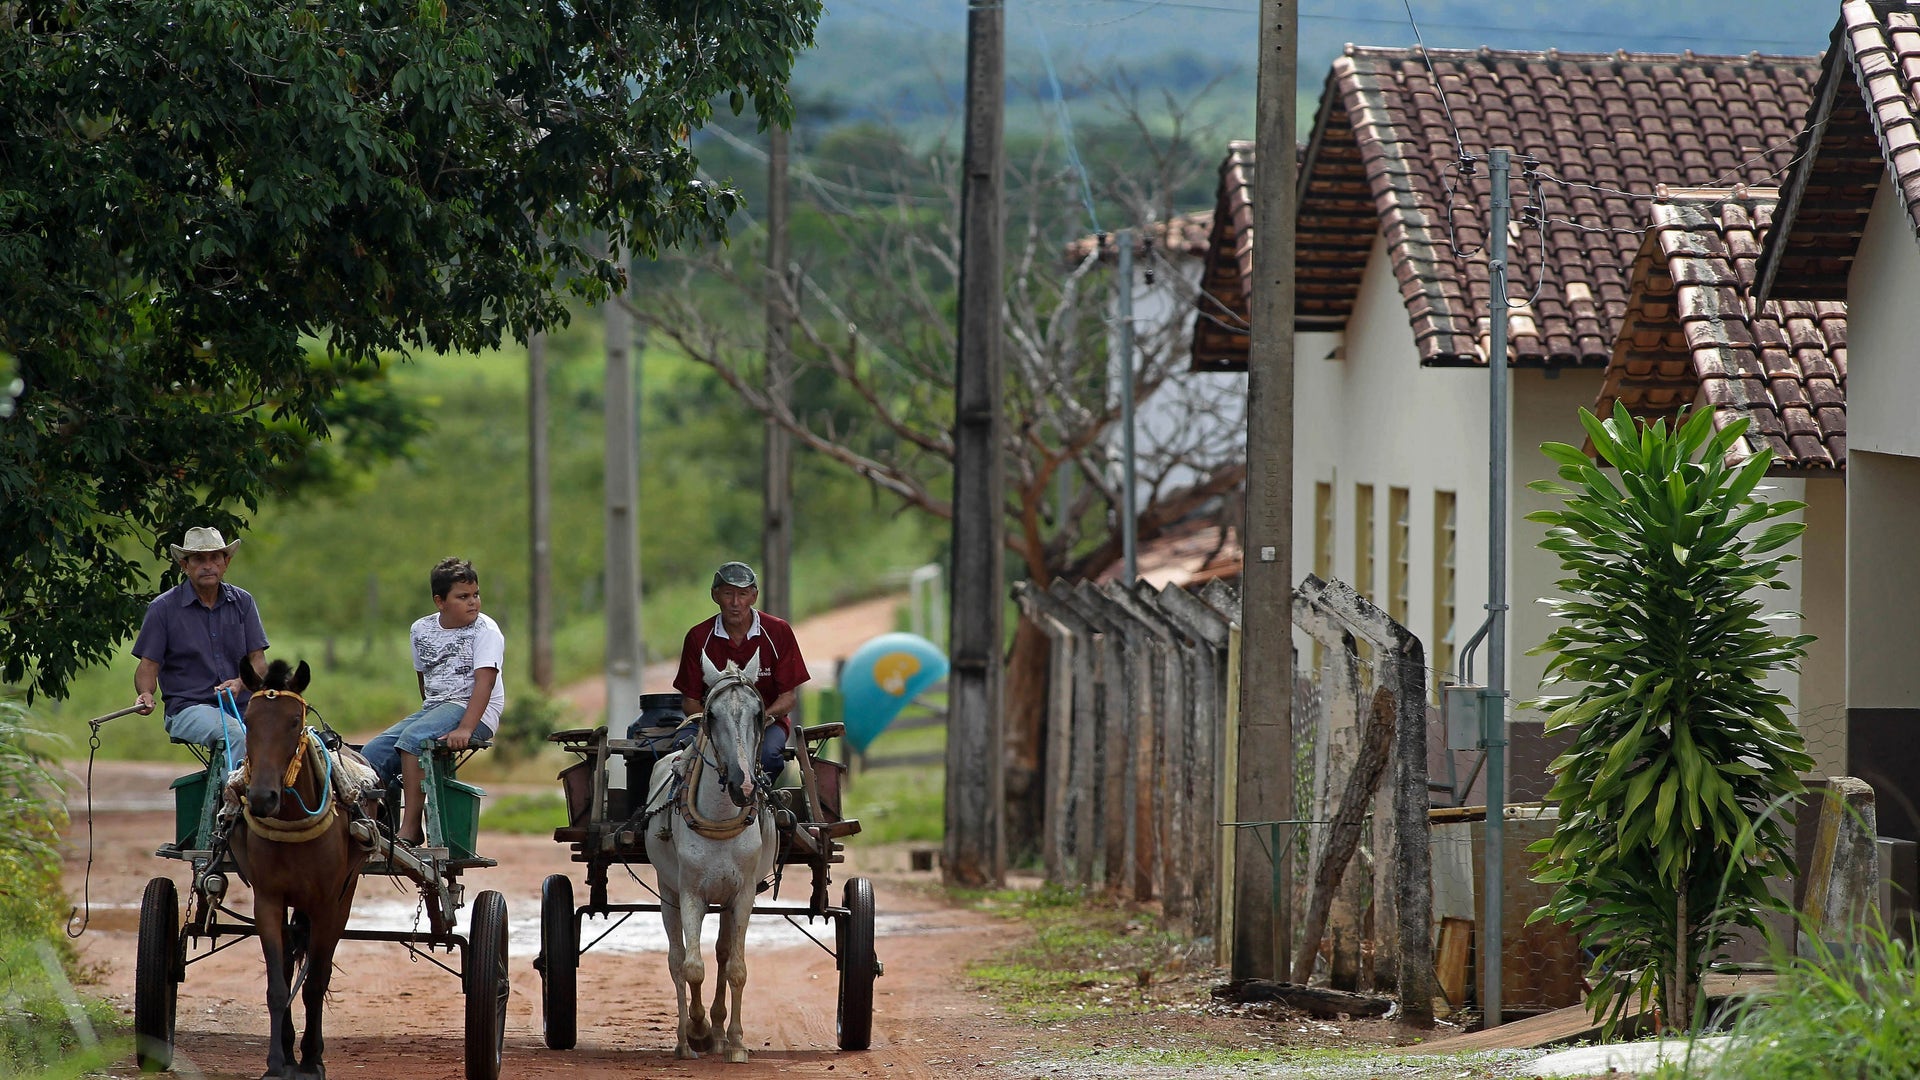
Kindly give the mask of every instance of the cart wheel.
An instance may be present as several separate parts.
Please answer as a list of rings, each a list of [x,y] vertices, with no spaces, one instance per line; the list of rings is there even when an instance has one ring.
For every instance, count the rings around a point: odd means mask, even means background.
[[[872,887],[868,879],[855,877],[847,882],[844,891],[845,916],[837,920],[840,976],[836,1024],[840,1047],[845,1050],[866,1050],[871,1042],[873,988],[877,965],[874,949],[874,903]]]
[[[500,892],[488,889],[477,896],[471,921],[465,971],[466,1014],[465,1023],[465,1075],[468,1080],[497,1080],[500,1074],[506,1014],[509,996],[507,941],[508,922],[505,901]]]
[[[137,942],[134,1023],[137,1061],[142,1071],[153,1072],[169,1070],[173,1055],[178,985],[179,907],[175,882],[166,876],[150,879],[143,897]]]
[[[541,953],[535,967],[541,972],[544,1035],[546,1046],[556,1050],[572,1049],[576,1044],[578,938],[570,877],[554,874],[543,880],[541,899]]]

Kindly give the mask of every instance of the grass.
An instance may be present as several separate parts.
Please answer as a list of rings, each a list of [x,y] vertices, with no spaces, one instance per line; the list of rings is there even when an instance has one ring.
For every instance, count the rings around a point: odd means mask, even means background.
[[[60,887],[57,843],[64,816],[59,800],[46,797],[56,786],[44,759],[29,749],[29,716],[19,704],[0,700],[0,1077],[78,1076],[124,1056],[131,1045],[121,1034],[117,1015],[107,1002],[82,997],[74,988],[74,955],[61,929],[68,908]]]
[[[1012,1012],[1042,1025],[1082,1016],[1131,1011],[1149,1003],[1149,989],[1171,975],[1187,973],[1201,962],[1201,946],[1160,929],[1154,913],[1049,884],[1037,890],[1008,890],[958,894],[974,907],[1021,920],[1033,931],[1031,937],[994,960],[971,967],[967,973]]]
[[[1778,981],[1771,992],[1748,999],[1736,1012],[1729,1045],[1715,1061],[1690,1067],[1667,1064],[1651,1075],[1661,1080],[1695,1077],[1711,1080],[1844,1080],[1865,1077],[1920,1077],[1920,1043],[1913,1035],[1920,1027],[1920,952],[1877,926],[1856,927],[1858,942],[1846,947],[1819,946],[1811,957],[1781,957],[1774,962]]]
[[[549,834],[555,829],[567,826],[567,813],[563,796],[557,792],[550,794],[515,794],[489,797],[482,801],[480,828],[484,832],[497,832],[513,834]]]

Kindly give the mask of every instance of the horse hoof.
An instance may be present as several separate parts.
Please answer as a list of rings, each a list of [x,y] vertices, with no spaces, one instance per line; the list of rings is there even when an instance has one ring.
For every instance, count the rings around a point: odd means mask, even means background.
[[[682,1060],[694,1060],[700,1057],[699,1053],[687,1045],[681,1045],[676,1048],[675,1053],[676,1058]]]
[[[735,1064],[744,1064],[749,1062],[749,1051],[743,1046],[734,1046],[728,1050],[725,1056],[727,1062]]]

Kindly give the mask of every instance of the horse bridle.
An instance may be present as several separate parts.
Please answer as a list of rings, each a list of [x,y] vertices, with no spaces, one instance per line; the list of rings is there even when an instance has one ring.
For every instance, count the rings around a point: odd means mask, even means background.
[[[715,757],[711,757],[701,748],[712,745],[711,730],[711,710],[707,709],[700,717],[701,733],[695,751],[700,757],[703,764],[714,772],[737,805],[746,806],[738,785],[728,779],[728,772]],[[707,691],[706,697],[710,702],[717,693],[724,689],[730,690],[736,685],[744,687],[753,694],[760,707],[759,714],[760,726],[764,726],[765,709],[754,683],[743,674],[733,671],[724,673]],[[749,751],[755,760],[751,767],[757,768],[758,745],[749,747]]]

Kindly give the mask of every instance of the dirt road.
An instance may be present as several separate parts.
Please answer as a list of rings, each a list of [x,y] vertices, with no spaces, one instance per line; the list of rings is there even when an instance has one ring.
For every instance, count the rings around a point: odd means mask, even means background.
[[[728,1066],[713,1056],[687,1063],[673,1059],[675,1007],[657,918],[639,914],[584,956],[579,974],[580,1048],[562,1053],[545,1049],[540,1028],[537,919],[540,882],[552,872],[583,880],[567,849],[543,837],[483,833],[483,847],[501,866],[467,874],[468,899],[484,888],[503,892],[510,912],[511,988],[503,1076],[516,1078],[723,1075],[730,1080],[793,1076],[947,1077],[995,1075],[990,1063],[1009,1058],[1031,1031],[993,1016],[960,976],[966,964],[1003,944],[1016,926],[946,904],[929,874],[910,874],[905,850],[850,850],[848,864],[835,868],[835,900],[844,879],[858,873],[874,879],[877,899],[877,948],[886,973],[876,983],[873,1048],[861,1053],[840,1052],[834,1038],[836,974],[831,957],[779,919],[757,919],[751,929],[744,1021],[754,1060],[747,1066]],[[326,1025],[330,1075],[433,1080],[462,1077],[463,1006],[457,979],[394,944],[343,943]],[[176,767],[106,762],[96,767],[92,874],[87,875],[84,815],[69,836],[66,869],[70,893],[90,895],[91,924],[76,944],[99,983],[89,988],[131,1012],[139,900],[148,878],[165,874],[185,886],[185,865],[151,855],[173,824],[166,789]],[[251,939],[190,967],[179,997],[176,1074],[226,1079],[259,1077],[265,1060],[264,973],[257,943]],[[396,879],[367,878],[356,899],[355,924],[404,929],[413,925],[418,896]],[[614,886],[615,901],[650,898],[632,881]],[[782,896],[802,896],[803,881],[789,879]],[[831,923],[815,923],[812,932],[831,942]],[[245,887],[236,886],[236,908],[246,910]],[[110,1076],[138,1076],[129,1061]],[[608,925],[604,920],[586,924],[588,938]]]

